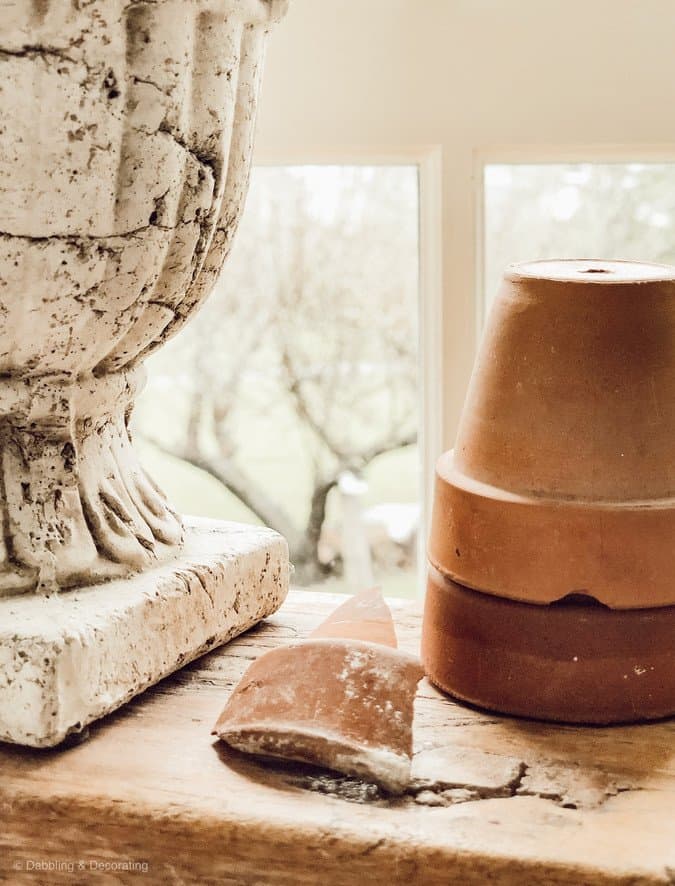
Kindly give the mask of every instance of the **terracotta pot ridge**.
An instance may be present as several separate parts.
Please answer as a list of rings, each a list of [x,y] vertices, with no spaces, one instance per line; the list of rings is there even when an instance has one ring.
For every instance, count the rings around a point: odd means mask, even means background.
[[[517,600],[546,604],[572,593],[584,593],[615,609],[675,605],[675,382],[675,269],[664,265],[592,260],[528,262],[508,268],[490,317],[469,388],[454,449],[438,462],[435,513],[429,548],[429,559],[441,572],[467,586]]]

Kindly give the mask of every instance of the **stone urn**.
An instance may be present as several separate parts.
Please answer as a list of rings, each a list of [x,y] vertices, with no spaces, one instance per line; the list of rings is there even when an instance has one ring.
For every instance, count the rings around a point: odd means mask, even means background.
[[[533,262],[509,267],[492,311],[471,381],[454,448],[438,462],[429,552],[430,570],[424,645],[427,670],[439,685],[467,700],[500,710],[575,722],[610,722],[662,716],[675,712],[675,581],[675,268],[645,263],[578,260]]]
[[[93,0],[87,4],[21,0],[4,9],[0,29],[0,93],[3,111],[0,132],[0,565],[0,632],[19,637],[0,652],[0,739],[50,745],[201,652],[246,627],[280,604],[289,567],[283,541],[269,531],[201,524],[189,530],[139,463],[130,441],[129,423],[146,356],[177,332],[206,299],[227,256],[242,210],[248,182],[257,96],[268,30],[286,9],[283,0]],[[98,675],[84,705],[61,721],[63,703],[56,714],[57,728],[43,728],[57,685],[63,648],[86,647],[88,628],[96,631],[117,672],[102,675],[102,658],[76,657],[75,665]],[[51,686],[39,700],[21,662],[37,662],[49,635],[50,674],[36,673]],[[277,567],[275,588],[261,580],[254,593],[241,586],[247,569],[272,555]],[[194,623],[196,608],[177,605],[195,573],[204,586],[204,609]],[[144,634],[140,623],[149,616],[167,637],[178,622],[177,637],[162,644]],[[215,599],[227,584],[237,586],[239,617],[225,599]],[[160,583],[161,611],[149,613],[147,601]],[[152,644],[147,662],[133,650]],[[21,722],[11,707],[31,708]],[[239,573],[232,572],[233,546],[239,558]]]

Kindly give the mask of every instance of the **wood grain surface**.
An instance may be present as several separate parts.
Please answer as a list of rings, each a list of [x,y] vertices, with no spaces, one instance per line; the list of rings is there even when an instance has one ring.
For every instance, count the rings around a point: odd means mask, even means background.
[[[675,722],[604,729],[554,726],[479,712],[450,701],[423,680],[416,704],[414,778],[405,796],[390,800],[375,787],[297,765],[261,764],[225,749],[209,733],[231,689],[251,660],[265,649],[309,633],[343,598],[295,591],[274,618],[170,678],[92,728],[88,741],[63,750],[37,751],[4,746],[0,751],[0,883],[264,884],[357,886],[367,884],[592,884],[675,884]],[[417,652],[421,617],[415,603],[393,602],[401,647]]]

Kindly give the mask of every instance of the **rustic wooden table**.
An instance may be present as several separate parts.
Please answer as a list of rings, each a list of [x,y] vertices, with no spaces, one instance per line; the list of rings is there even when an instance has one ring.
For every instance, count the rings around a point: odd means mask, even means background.
[[[4,746],[0,753],[0,881],[9,883],[314,884],[519,884],[675,884],[675,722],[604,730],[558,727],[489,715],[453,703],[423,681],[416,706],[414,781],[404,798],[388,799],[371,786],[297,766],[264,766],[228,751],[209,734],[229,692],[251,659],[263,650],[307,633],[343,598],[296,592],[270,621],[182,671],[91,729],[91,739],[65,750],[35,752]],[[393,605],[402,647],[417,651],[420,626],[419,608],[397,601]]]

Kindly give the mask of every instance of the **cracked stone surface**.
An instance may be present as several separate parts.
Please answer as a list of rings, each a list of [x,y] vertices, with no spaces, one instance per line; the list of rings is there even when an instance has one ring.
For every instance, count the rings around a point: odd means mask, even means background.
[[[177,553],[182,541],[182,522],[141,468],[130,445],[128,422],[141,376],[140,362],[182,326],[206,298],[227,256],[242,209],[248,181],[257,95],[267,31],[287,5],[280,0],[88,0],[84,2],[19,0],[3,7],[0,35],[0,98],[4,114],[0,130],[0,586],[0,595],[36,590],[52,592],[146,569]]]
[[[195,658],[243,632],[278,608],[287,594],[289,570],[287,545],[281,536],[269,529],[193,518],[187,522],[186,544],[179,559],[132,578],[77,590],[43,599],[31,594],[0,599],[0,740],[38,747],[54,746]]]

